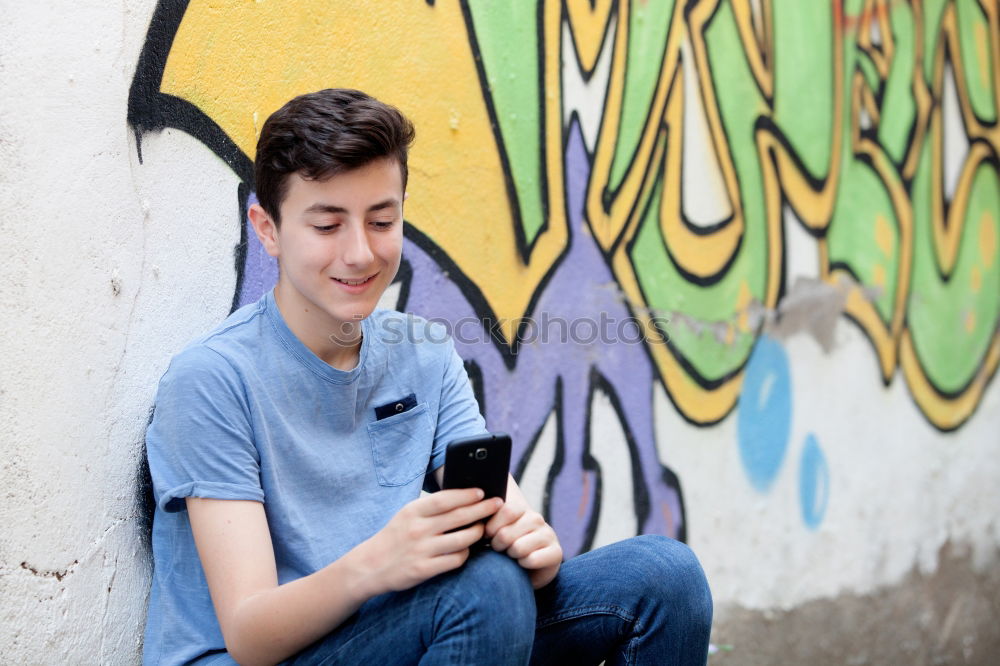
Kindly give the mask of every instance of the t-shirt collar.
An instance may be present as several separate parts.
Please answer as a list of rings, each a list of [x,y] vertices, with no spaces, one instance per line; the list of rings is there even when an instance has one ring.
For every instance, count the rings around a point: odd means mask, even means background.
[[[310,349],[290,330],[280,312],[274,298],[274,288],[264,296],[264,307],[277,335],[285,347],[295,358],[309,369],[323,378],[334,383],[346,384],[354,382],[360,376],[370,349],[374,340],[374,337],[369,316],[362,321],[362,339],[357,366],[348,371],[340,370],[331,366],[320,358]]]

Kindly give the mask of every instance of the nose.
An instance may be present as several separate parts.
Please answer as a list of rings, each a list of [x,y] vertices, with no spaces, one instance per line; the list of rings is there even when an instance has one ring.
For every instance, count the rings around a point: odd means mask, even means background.
[[[369,265],[374,261],[374,257],[364,225],[365,224],[351,224],[348,232],[344,237],[345,246],[343,249],[343,259],[346,265],[363,267]]]

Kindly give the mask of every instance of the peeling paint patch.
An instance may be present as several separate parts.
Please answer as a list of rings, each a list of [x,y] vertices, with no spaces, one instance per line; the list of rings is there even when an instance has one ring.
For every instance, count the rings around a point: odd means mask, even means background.
[[[820,280],[800,277],[795,282],[792,288],[780,302],[775,313],[767,319],[765,330],[767,334],[779,340],[784,340],[797,333],[805,333],[814,339],[827,354],[833,351],[835,344],[834,333],[837,322],[844,310],[849,292],[843,285],[834,285]]]
[[[748,297],[748,302],[741,306],[733,320],[713,321],[703,320],[682,311],[663,311],[647,309],[650,313],[672,323],[686,326],[695,336],[699,336],[708,330],[720,344],[734,345],[742,335],[754,334],[759,331],[777,340],[785,340],[796,334],[805,334],[813,338],[828,355],[836,348],[834,334],[839,317],[844,313],[850,289],[863,287],[844,279],[835,285],[825,281],[811,278],[799,277],[775,308],[767,308],[760,301]],[[874,302],[883,291],[875,287],[863,288],[865,299]]]
[[[60,570],[54,570],[38,569],[32,566],[25,561],[20,562],[20,567],[35,576],[42,577],[54,577],[58,581],[62,581],[63,578],[73,572],[73,568],[80,562],[78,560],[74,560],[67,568]]]

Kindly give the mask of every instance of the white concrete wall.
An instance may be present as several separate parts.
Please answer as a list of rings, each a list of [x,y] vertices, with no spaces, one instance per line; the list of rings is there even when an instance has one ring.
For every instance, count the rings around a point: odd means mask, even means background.
[[[189,195],[195,188],[215,182],[220,190],[235,178],[212,160],[196,171],[188,168],[186,154],[198,146],[176,145],[175,160],[138,170],[134,140],[126,121],[128,90],[153,7],[153,3],[4,3],[0,34],[0,204],[5,212],[0,223],[7,239],[0,274],[4,326],[0,368],[0,483],[4,499],[0,513],[0,663],[133,663],[139,654],[150,568],[137,495],[140,451],[156,384],[171,355],[196,333],[227,315],[235,276],[208,268],[231,257],[233,225],[218,223],[235,215],[234,199]],[[150,207],[150,196],[174,202],[168,207]]]
[[[150,571],[140,486],[142,441],[157,382],[172,354],[229,313],[237,281],[233,250],[240,241],[238,175],[202,141],[178,129],[143,134],[140,164],[135,136],[126,119],[130,86],[155,8],[153,0],[128,0],[124,3],[4,3],[0,37],[0,204],[4,255],[0,265],[0,300],[3,319],[0,374],[0,663],[133,663],[138,661]],[[630,433],[648,431],[661,460],[681,481],[689,542],[702,559],[720,608],[784,609],[847,592],[868,593],[897,583],[914,568],[933,573],[944,543],[971,550],[975,567],[996,567],[1000,534],[1000,386],[994,377],[968,421],[949,433],[932,427],[897,370],[888,388],[880,380],[876,352],[856,325],[841,315],[832,328],[833,347],[825,351],[813,334],[774,332],[788,358],[793,409],[787,447],[765,492],[753,486],[738,444],[738,406],[715,425],[693,425],[659,381],[645,377],[652,406],[652,422],[628,424],[604,393],[564,409],[589,413],[590,452],[602,467],[605,491],[592,546],[638,532],[628,465]],[[525,427],[521,448],[536,434],[538,444],[526,469],[525,492],[544,502],[546,473],[557,448],[558,413]],[[810,434],[821,446],[828,483],[819,523],[804,525],[801,458]],[[574,107],[584,119],[584,138],[592,148],[604,93],[580,80],[565,90],[565,126]],[[791,256],[786,280],[821,277],[810,259],[816,243],[792,223],[785,234]],[[498,370],[485,371],[486,391],[503,383]],[[538,373],[518,375],[527,396]],[[607,76],[608,61],[600,60],[596,76]],[[550,385],[536,399],[552,401]],[[490,412],[492,422],[501,425],[502,413]]]

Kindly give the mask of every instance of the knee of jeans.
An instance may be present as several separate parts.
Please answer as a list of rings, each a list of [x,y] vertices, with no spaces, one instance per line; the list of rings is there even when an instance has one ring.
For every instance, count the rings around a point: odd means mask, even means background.
[[[449,594],[455,602],[480,613],[484,616],[515,631],[533,632],[536,612],[533,590],[526,572],[513,560],[504,554],[488,551],[472,555],[456,576]]]
[[[634,539],[638,551],[637,566],[643,569],[649,592],[663,601],[674,611],[680,613],[694,624],[710,626],[713,612],[712,596],[706,576],[694,552],[684,543],[660,535],[642,535]]]

